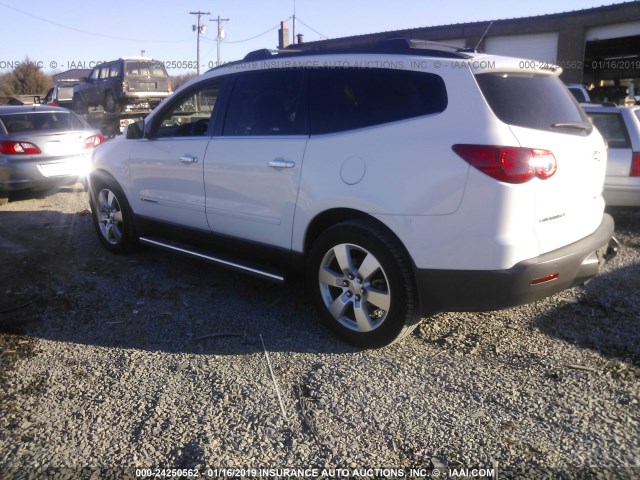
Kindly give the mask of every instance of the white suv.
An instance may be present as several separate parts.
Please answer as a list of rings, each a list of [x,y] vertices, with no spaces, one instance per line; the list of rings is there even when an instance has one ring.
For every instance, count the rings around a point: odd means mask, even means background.
[[[602,188],[606,165],[606,145],[558,77],[560,69],[536,68],[532,62],[436,47],[407,41],[392,41],[360,51],[282,53],[254,52],[241,61],[217,68],[189,82],[142,121],[129,127],[125,136],[109,142],[95,151],[90,186],[93,220],[101,243],[112,252],[128,252],[140,243],[187,254],[276,281],[283,281],[286,273],[304,272],[323,319],[343,338],[362,347],[379,347],[409,333],[422,317],[436,312],[498,309],[533,301],[583,282],[597,274],[601,262],[615,253],[612,217],[603,214]]]

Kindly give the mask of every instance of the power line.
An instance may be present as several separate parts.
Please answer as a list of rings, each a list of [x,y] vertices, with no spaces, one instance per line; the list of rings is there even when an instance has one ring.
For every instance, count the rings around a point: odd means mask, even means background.
[[[46,19],[22,10],[15,8],[0,1],[0,5],[6,8],[46,23],[65,29],[84,34],[123,41],[133,42],[162,43],[186,43],[192,40],[158,40],[136,39],[120,37],[83,30]]]
[[[296,21],[300,22],[302,24],[308,28],[315,33],[319,35],[325,39],[329,39],[330,38],[326,36],[317,31],[305,23],[298,17],[296,17]]]
[[[234,41],[225,41],[225,43],[230,44],[247,42],[248,41],[253,40],[269,33],[279,28],[281,24],[277,24],[277,25],[262,33],[252,37],[246,39]]]

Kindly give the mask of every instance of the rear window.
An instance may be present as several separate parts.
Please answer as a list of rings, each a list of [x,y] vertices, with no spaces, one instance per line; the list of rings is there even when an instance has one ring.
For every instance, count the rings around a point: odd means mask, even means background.
[[[565,125],[570,124],[587,126],[587,130],[573,129],[562,129],[576,133],[582,133],[590,131],[590,123],[574,98],[557,77],[531,75],[495,73],[484,73],[476,75],[476,79],[484,96],[495,114],[502,122],[512,125],[541,130],[550,130],[557,131],[553,125]]]
[[[77,117],[73,113],[61,111],[63,112],[34,112],[14,114],[9,114],[0,116],[0,120],[8,133],[35,132],[72,131],[85,130],[89,128]]]
[[[136,76],[149,76],[164,77],[168,76],[166,70],[161,62],[137,61],[127,61],[125,67],[127,75]]]
[[[587,114],[593,123],[607,141],[609,148],[631,148],[629,137],[623,119],[619,113],[590,113]]]
[[[321,134],[356,129],[431,114],[439,113],[445,110],[448,102],[446,89],[442,78],[434,74],[402,70],[382,69],[345,69],[319,69],[311,71],[309,100],[310,108],[310,126],[312,134]]]

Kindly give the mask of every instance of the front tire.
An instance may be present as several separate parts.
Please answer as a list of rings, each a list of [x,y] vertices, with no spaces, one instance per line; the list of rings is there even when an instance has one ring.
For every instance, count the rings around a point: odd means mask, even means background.
[[[77,113],[83,115],[88,113],[88,105],[84,102],[79,94],[74,94],[73,97],[73,110]]]
[[[138,245],[138,239],[133,220],[133,214],[125,195],[115,180],[98,178],[91,181],[90,196],[90,202],[93,224],[99,239],[103,246],[114,253],[128,253],[136,249]]]
[[[312,291],[312,295],[324,321],[336,334],[351,343],[364,348],[378,348],[389,344],[408,335],[419,322],[414,279],[407,255],[397,240],[385,228],[372,222],[355,220],[338,224],[322,233],[314,243],[309,253],[307,269],[307,280]]]

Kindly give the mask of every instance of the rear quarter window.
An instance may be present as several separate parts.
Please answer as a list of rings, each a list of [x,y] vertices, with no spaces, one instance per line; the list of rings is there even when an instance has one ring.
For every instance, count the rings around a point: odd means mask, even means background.
[[[619,113],[596,113],[590,112],[586,113],[593,123],[607,141],[609,148],[631,148],[629,137],[623,119]]]
[[[541,130],[558,131],[552,126],[560,124],[583,124],[590,125],[588,119],[582,111],[574,98],[558,78],[553,76],[494,73],[484,73],[475,75],[478,84],[484,96],[495,115],[506,124]],[[574,130],[574,133],[580,133],[586,130]]]
[[[447,93],[444,82],[438,75],[428,73],[387,69],[319,69],[311,71],[309,84],[310,128],[312,134],[322,134],[355,129],[431,114],[436,114],[445,110],[448,102]]]

